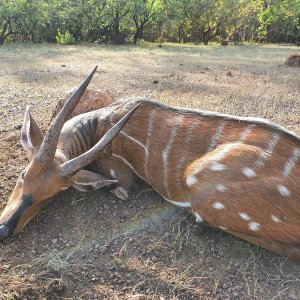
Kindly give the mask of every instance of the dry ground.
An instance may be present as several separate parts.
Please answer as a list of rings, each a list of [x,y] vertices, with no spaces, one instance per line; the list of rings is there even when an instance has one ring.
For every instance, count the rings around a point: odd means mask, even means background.
[[[193,217],[165,202],[149,186],[142,186],[125,203],[113,197],[109,189],[86,194],[78,193],[71,189],[58,195],[40,215],[19,235],[0,244],[0,299],[128,299],[137,294],[136,299],[300,299],[300,266],[291,261],[232,237],[225,233],[196,225]],[[33,105],[33,113],[44,129],[50,118],[51,110],[68,89],[81,82],[95,64],[99,64],[99,70],[91,83],[91,87],[106,90],[118,96],[146,95],[172,105],[206,109],[244,116],[265,117],[300,134],[300,70],[281,66],[290,53],[296,52],[296,48],[273,46],[268,47],[252,46],[220,47],[183,46],[165,45],[161,50],[154,45],[143,45],[139,47],[87,46],[59,47],[55,45],[9,45],[0,47],[0,212],[4,206],[20,170],[26,165],[26,158],[19,142],[19,135],[25,104]]]

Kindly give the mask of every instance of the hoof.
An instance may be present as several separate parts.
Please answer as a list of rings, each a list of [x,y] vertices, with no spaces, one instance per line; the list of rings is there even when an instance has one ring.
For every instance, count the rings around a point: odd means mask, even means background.
[[[129,195],[127,191],[124,188],[120,186],[119,186],[111,192],[113,192],[113,193],[118,199],[123,200],[127,200]]]

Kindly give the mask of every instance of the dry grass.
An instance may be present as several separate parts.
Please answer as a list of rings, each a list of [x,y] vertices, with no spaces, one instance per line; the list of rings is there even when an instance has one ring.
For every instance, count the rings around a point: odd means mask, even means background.
[[[218,231],[205,228],[201,232],[190,215],[165,202],[147,186],[133,193],[127,202],[118,201],[106,190],[85,194],[68,191],[59,195],[20,236],[0,244],[0,299],[15,299],[17,294],[32,299],[127,299],[136,294],[145,294],[147,299],[260,299],[286,299],[289,293],[300,294],[300,267],[292,262]],[[144,44],[139,47],[123,46],[75,46],[59,47],[55,45],[6,45],[0,48],[0,131],[1,135],[0,154],[0,210],[3,206],[20,170],[26,163],[26,158],[18,143],[24,108],[27,103],[33,105],[33,113],[44,128],[48,123],[52,109],[71,87],[78,84],[95,65],[99,63],[99,70],[92,82],[91,87],[105,90],[120,97],[140,95],[152,97],[171,105],[210,110],[244,116],[265,117],[300,134],[300,92],[299,69],[277,66],[296,48],[273,46],[264,47],[256,46],[219,47],[214,46],[168,45],[158,48],[154,45]]]

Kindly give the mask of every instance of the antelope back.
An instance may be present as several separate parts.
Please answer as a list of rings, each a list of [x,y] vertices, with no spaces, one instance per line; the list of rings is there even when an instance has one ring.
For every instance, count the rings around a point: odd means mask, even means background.
[[[70,115],[66,120],[66,121],[78,115],[95,110],[105,107],[111,104],[115,101],[115,97],[111,94],[107,92],[98,90],[94,90],[87,88],[83,94],[79,102],[76,107]],[[66,93],[66,97],[58,102],[52,113],[51,122],[61,110],[68,99],[74,92],[78,87],[74,87]]]

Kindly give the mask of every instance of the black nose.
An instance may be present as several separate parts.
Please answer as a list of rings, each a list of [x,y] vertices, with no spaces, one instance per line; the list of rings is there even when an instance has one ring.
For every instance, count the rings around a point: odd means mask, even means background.
[[[5,225],[0,225],[0,241],[6,238],[10,235],[10,231],[8,227]]]

